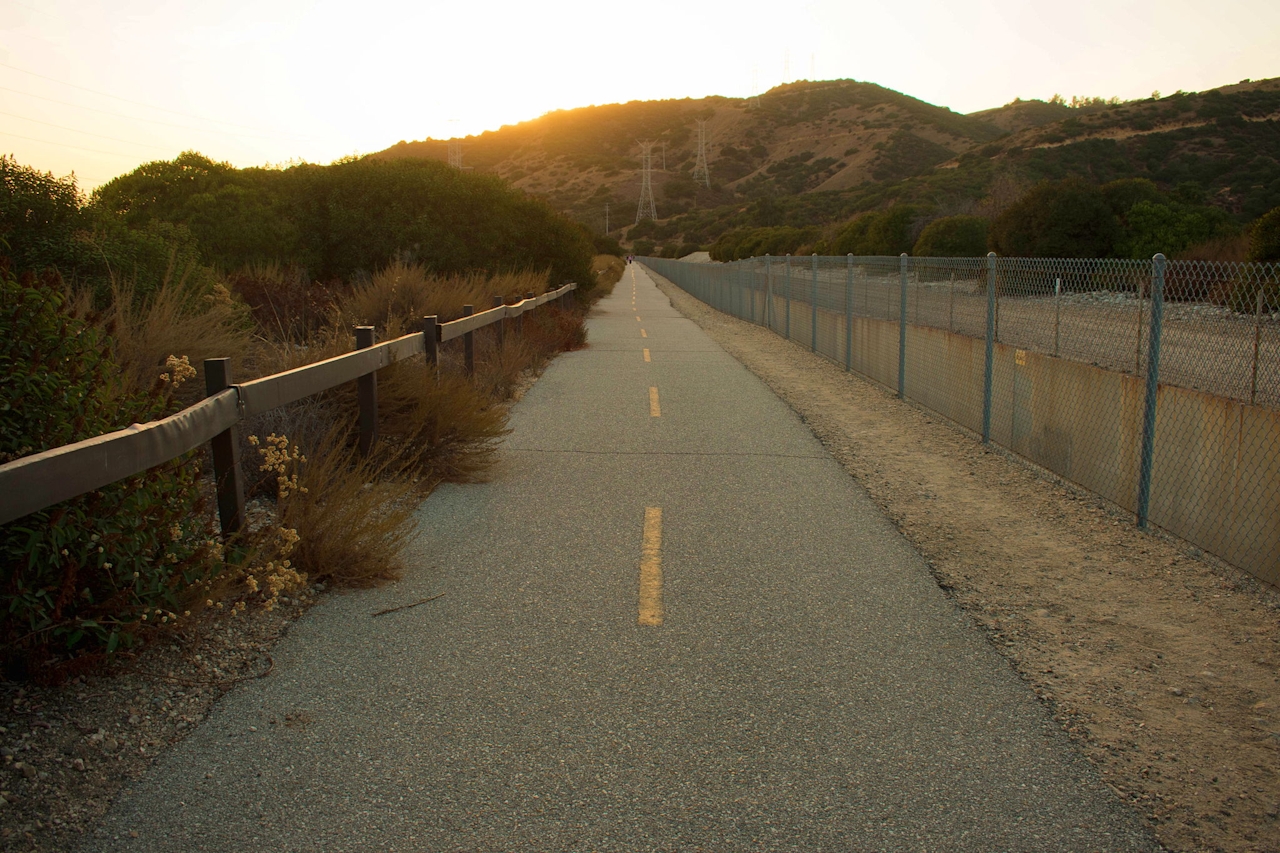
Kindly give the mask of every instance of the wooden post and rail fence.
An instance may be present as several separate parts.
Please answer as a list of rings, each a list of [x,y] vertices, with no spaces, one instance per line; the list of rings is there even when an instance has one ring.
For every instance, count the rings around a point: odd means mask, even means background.
[[[356,327],[356,351],[240,384],[233,384],[229,359],[217,358],[204,361],[207,396],[200,402],[168,417],[34,454],[0,466],[0,525],[169,462],[209,442],[214,470],[220,526],[225,536],[239,531],[244,523],[244,486],[238,458],[237,425],[246,419],[351,381],[357,382],[359,409],[359,450],[367,455],[377,442],[377,370],[422,353],[431,364],[438,364],[439,345],[462,337],[466,370],[474,375],[474,332],[494,323],[500,345],[506,319],[515,319],[518,334],[523,331],[523,314],[552,301],[565,305],[578,285],[571,283],[537,297],[531,292],[520,302],[508,305],[495,296],[493,308],[476,314],[472,305],[465,306],[462,319],[440,324],[435,315],[424,317],[424,330],[377,344],[373,326]]]

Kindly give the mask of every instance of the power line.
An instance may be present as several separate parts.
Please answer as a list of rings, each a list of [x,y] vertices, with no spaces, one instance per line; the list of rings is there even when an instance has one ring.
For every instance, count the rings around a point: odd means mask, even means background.
[[[0,135],[51,145],[117,157],[131,159],[133,155],[116,152],[112,152],[64,143],[40,139],[0,130]]]
[[[22,120],[40,124],[59,129],[103,139],[140,147],[166,151],[170,150],[170,148],[131,141],[80,130],[11,113],[0,111],[0,115],[8,116]]]
[[[74,84],[4,63],[0,62],[0,66],[12,70],[72,88],[142,107],[193,119],[232,126],[247,130],[254,130],[261,131],[261,129],[232,122],[190,114],[129,99]]]
[[[59,100],[3,86],[0,86],[0,91],[6,91],[32,98],[70,107],[140,122],[204,133],[211,133],[241,138],[273,139],[284,138],[258,134],[245,134],[211,128],[201,128],[129,115]],[[296,139],[305,139],[308,137],[292,137]]]

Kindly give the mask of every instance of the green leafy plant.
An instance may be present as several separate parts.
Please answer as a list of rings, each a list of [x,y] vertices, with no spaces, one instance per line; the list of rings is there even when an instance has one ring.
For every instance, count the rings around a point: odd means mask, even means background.
[[[912,250],[912,255],[919,257],[983,257],[987,252],[989,221],[984,217],[960,215],[940,218],[928,224],[921,233]]]
[[[209,581],[219,565],[198,505],[195,461],[188,456],[0,526],[0,642],[7,665],[19,668],[66,653],[99,650],[109,653],[132,642],[146,625],[172,623],[186,616],[192,590]],[[147,393],[129,392],[119,381],[110,339],[89,323],[64,311],[65,301],[50,282],[20,281],[6,271],[0,285],[0,373],[6,380],[0,387],[0,463],[157,418],[171,409],[175,389],[195,374],[184,358],[172,358]]]

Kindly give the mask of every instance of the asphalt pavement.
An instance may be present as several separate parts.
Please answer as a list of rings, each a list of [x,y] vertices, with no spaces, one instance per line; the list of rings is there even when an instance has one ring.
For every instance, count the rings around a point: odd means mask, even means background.
[[[186,740],[167,751],[144,779],[127,790],[84,851],[898,851],[1157,851],[1146,825],[1114,795],[968,617],[938,588],[920,557],[784,403],[673,308],[636,264],[589,319],[589,348],[559,357],[513,410],[512,429],[490,483],[441,488],[421,506],[414,566],[403,581],[375,590],[332,596],[306,613],[277,647],[272,676],[236,686]],[[372,613],[443,592],[434,602],[376,618]]]

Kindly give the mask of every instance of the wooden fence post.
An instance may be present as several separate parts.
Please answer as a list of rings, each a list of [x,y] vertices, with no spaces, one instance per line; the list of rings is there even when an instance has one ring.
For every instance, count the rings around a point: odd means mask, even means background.
[[[501,318],[494,324],[495,328],[496,343],[499,350],[501,350],[504,344],[504,336],[505,318]],[[502,296],[495,295],[493,298],[493,308],[499,308],[503,307],[505,301]]]
[[[474,349],[474,332],[469,331],[464,334],[464,346],[465,364],[468,375],[473,376],[475,372]],[[470,304],[463,305],[463,315],[468,317],[474,315],[474,306]]]
[[[230,536],[243,529],[245,508],[244,488],[239,462],[239,450],[237,429],[233,426],[212,438],[211,443],[220,526],[224,536]],[[229,358],[204,359],[203,366],[205,374],[207,396],[212,396],[231,386],[231,370]]]
[[[377,378],[376,371],[362,376],[357,380],[359,408],[359,450],[362,455],[369,456],[377,439]],[[356,349],[372,348],[375,342],[375,328],[371,326],[357,326],[355,330],[356,334]]]
[[[439,336],[437,315],[429,315],[424,318],[424,349],[427,363],[438,368],[438,358]]]

